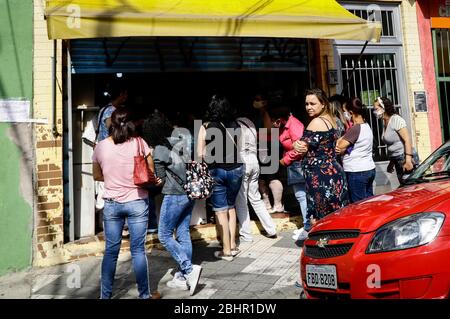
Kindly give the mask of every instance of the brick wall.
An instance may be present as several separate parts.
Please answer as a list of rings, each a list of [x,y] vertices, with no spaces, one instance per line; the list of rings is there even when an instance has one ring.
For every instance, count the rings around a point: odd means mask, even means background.
[[[34,103],[33,108],[34,118],[43,118],[48,119],[48,124],[35,125],[35,130],[37,190],[37,198],[35,218],[35,251],[33,264],[39,266],[55,264],[60,262],[63,254],[63,187],[62,138],[54,136],[52,132],[54,116],[52,102],[52,69],[53,41],[48,40],[46,25],[43,12],[44,0],[34,0],[34,57],[33,68],[34,78],[33,82],[34,92]],[[62,86],[61,41],[58,41],[57,66],[57,111],[55,116],[58,132],[62,133],[62,95],[60,90]]]

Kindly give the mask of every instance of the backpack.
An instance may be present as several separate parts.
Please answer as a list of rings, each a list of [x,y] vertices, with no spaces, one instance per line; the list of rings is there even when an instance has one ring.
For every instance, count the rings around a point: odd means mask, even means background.
[[[211,175],[207,165],[205,162],[200,162],[193,161],[190,163],[186,163],[186,177],[187,181],[184,188],[189,198],[194,199],[201,199],[209,197],[212,193],[213,189],[214,181],[213,177]]]
[[[187,196],[191,199],[202,199],[207,198],[211,195],[213,190],[214,180],[210,173],[207,164],[204,162],[200,162],[193,161],[186,164],[186,182],[184,183],[182,179],[173,172],[173,171],[166,167],[167,171],[169,171],[176,181],[185,191]]]
[[[97,143],[98,136],[100,127],[100,122],[108,106],[106,106],[101,109],[98,117],[95,117],[87,123],[84,131],[82,137],[83,142],[90,146],[94,148]]]

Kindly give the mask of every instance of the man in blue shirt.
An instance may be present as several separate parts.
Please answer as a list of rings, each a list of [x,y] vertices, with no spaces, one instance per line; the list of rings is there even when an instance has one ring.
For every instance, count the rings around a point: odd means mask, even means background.
[[[111,100],[109,104],[105,106],[106,110],[100,110],[99,114],[102,116],[98,120],[99,128],[99,132],[97,140],[97,143],[101,141],[109,136],[109,129],[111,122],[111,114],[115,111],[117,107],[121,107],[127,100],[128,96],[128,91],[126,87],[117,85],[113,85],[110,91],[110,96]]]

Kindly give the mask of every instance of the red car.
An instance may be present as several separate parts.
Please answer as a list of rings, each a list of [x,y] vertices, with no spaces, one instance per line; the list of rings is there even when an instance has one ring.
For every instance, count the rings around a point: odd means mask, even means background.
[[[407,179],[404,186],[394,191],[373,197],[348,206],[322,219],[313,227],[304,243],[301,259],[301,274],[304,291],[307,298],[370,298],[374,299],[393,298],[449,298],[450,294],[450,141],[443,145],[421,164]]]

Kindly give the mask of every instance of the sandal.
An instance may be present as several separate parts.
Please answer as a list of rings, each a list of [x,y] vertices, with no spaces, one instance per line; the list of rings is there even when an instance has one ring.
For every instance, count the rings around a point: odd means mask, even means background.
[[[237,255],[241,252],[239,248],[235,247],[237,248],[231,249],[231,254],[233,257]]]
[[[226,255],[222,252],[224,251],[215,251],[214,254],[215,257],[219,259],[222,259],[227,261],[231,261],[233,260],[233,256],[232,254],[228,255]]]

